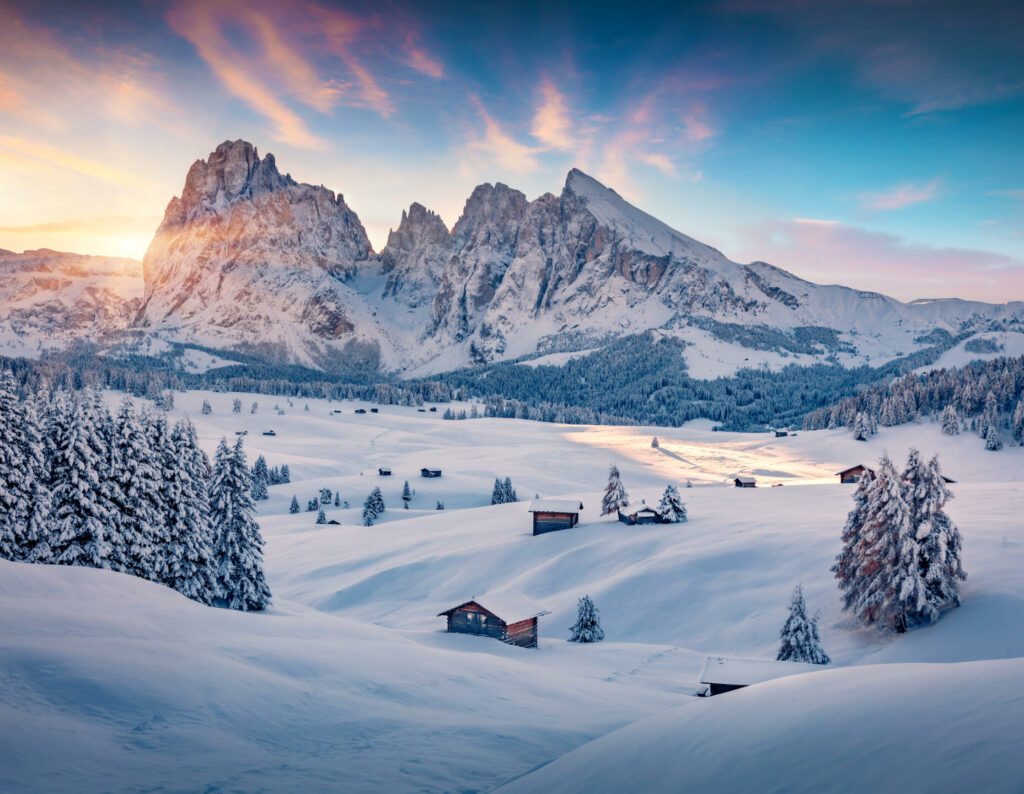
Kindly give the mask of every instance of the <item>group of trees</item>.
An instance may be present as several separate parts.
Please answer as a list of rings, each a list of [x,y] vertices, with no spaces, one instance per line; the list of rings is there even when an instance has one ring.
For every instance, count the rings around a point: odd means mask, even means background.
[[[925,465],[916,449],[911,449],[903,472],[899,473],[887,455],[881,459],[874,474],[866,470],[858,485],[842,536],[843,546],[832,569],[843,594],[844,609],[853,613],[865,624],[876,623],[902,633],[913,627],[933,623],[944,610],[960,605],[959,582],[966,578],[960,561],[961,541],[959,530],[943,509],[951,495],[942,476],[937,456]]]
[[[362,521],[364,526],[373,526],[376,520],[384,513],[386,508],[382,493],[379,487],[374,487],[364,502],[362,514]]]
[[[253,482],[252,491],[253,498],[258,501],[268,499],[269,495],[267,490],[268,486],[281,484],[290,483],[290,470],[287,463],[279,467],[268,468],[265,457],[261,454],[253,465],[251,473]]]
[[[961,368],[932,370],[924,373],[906,375],[890,383],[879,384],[858,394],[807,414],[803,424],[805,429],[815,429],[848,427],[858,439],[864,440],[881,426],[894,426],[931,417],[937,418],[944,433],[954,435],[963,431],[974,432],[983,440],[986,449],[995,451],[1001,448],[1007,436],[1014,445],[1024,444],[1024,357],[1010,358],[1005,357],[983,362],[973,362]]]
[[[240,439],[232,450],[222,439],[213,466],[200,448],[194,427],[185,419],[171,426],[164,414],[138,409],[127,397],[112,416],[95,390],[36,392],[20,390],[10,371],[0,373],[0,557],[27,562],[84,566],[109,569],[160,582],[197,601],[245,610],[263,609],[271,602],[262,567],[262,539],[253,515],[252,480]]]
[[[519,501],[518,496],[514,488],[510,477],[506,476],[504,479],[496,478],[494,484],[491,497],[491,505],[510,503]]]
[[[602,498],[601,515],[608,515],[616,513],[630,504],[629,498],[621,479],[621,474],[616,465],[612,464],[609,470],[609,478]],[[657,510],[663,520],[672,523],[682,523],[688,520],[687,508],[682,500],[678,490],[674,485],[668,484],[661,497]]]

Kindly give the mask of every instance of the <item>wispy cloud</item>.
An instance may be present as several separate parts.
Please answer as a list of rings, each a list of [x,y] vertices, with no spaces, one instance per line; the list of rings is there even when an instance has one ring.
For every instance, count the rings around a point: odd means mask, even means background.
[[[934,178],[925,182],[907,182],[895,185],[878,192],[868,192],[860,194],[859,198],[861,205],[864,209],[880,211],[889,211],[901,209],[913,205],[932,201],[940,195],[943,181],[939,178]]]
[[[483,133],[472,138],[469,144],[472,149],[485,153],[497,165],[510,171],[527,172],[536,170],[539,165],[537,158],[542,149],[528,146],[517,141],[503,129],[499,123],[491,116],[478,98],[472,97],[471,99],[483,123]]]
[[[842,284],[890,294],[905,300],[928,297],[945,297],[955,292],[957,297],[998,302],[1006,301],[1008,279],[1019,283],[1024,276],[1024,260],[990,251],[950,247],[940,247],[914,242],[898,236],[824,219],[793,218],[769,221],[745,228],[737,258],[744,260],[766,260],[817,282]]]
[[[406,36],[405,43],[405,50],[406,54],[405,63],[417,71],[435,79],[441,79],[444,75],[444,68],[441,62],[428,53],[419,43],[416,31],[409,31]]]
[[[1024,189],[1009,189],[1005,190],[990,191],[987,195],[1003,197],[1024,201]]]
[[[577,145],[572,134],[568,107],[564,96],[549,79],[544,79],[540,86],[541,101],[535,112],[531,132],[535,138],[550,148],[569,152]]]
[[[146,184],[145,180],[130,172],[124,171],[64,149],[41,142],[14,136],[0,135],[0,150],[5,149],[19,157],[70,171],[102,181],[122,186],[138,186]]]
[[[42,223],[18,225],[8,225],[0,226],[0,233],[14,235],[33,235],[45,233],[60,234],[130,234],[142,232],[151,234],[161,221],[159,217],[111,215],[74,218]]]

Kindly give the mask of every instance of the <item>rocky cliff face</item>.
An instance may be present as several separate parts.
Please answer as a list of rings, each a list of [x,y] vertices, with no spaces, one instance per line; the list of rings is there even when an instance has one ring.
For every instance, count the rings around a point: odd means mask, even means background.
[[[141,263],[131,259],[80,255],[41,249],[19,253],[0,250],[0,342],[7,353],[30,355],[46,350],[63,348],[82,337],[98,343],[112,339],[127,327],[138,308],[142,292]]]
[[[359,355],[379,356],[375,339],[363,339],[358,331],[364,315],[371,315],[347,283],[373,251],[357,215],[345,204],[343,197],[325,188],[302,184],[279,172],[272,154],[261,159],[252,144],[239,141],[222,143],[205,161],[198,161],[190,168],[180,197],[172,199],[144,259],[145,295],[135,326],[176,339],[257,352],[275,358],[326,367],[337,356],[360,349]]]

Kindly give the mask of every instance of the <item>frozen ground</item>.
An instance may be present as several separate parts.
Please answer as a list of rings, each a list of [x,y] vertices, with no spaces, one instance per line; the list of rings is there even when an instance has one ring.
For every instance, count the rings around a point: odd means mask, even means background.
[[[177,414],[190,414],[210,452],[221,436],[245,430],[250,461],[262,451],[271,466],[289,464],[293,483],[274,487],[260,509],[274,606],[262,615],[203,608],[162,587],[103,571],[0,563],[0,791],[485,791],[509,782],[515,790],[823,791],[841,781],[843,790],[1013,790],[1024,776],[1021,724],[1024,702],[1024,540],[1019,531],[1024,449],[988,453],[974,436],[944,437],[931,424],[887,429],[869,443],[854,442],[847,433],[823,431],[783,439],[700,429],[572,427],[507,420],[443,421],[438,414],[382,405],[379,414],[354,415],[356,404],[242,395],[244,413],[230,414],[232,394],[176,394]],[[964,605],[930,628],[898,638],[849,625],[829,572],[852,489],[835,483],[835,471],[889,452],[901,463],[910,444],[940,454],[957,496],[948,508],[964,535]],[[791,589],[799,581],[820,621],[833,668],[706,700],[692,697],[705,654],[773,657]],[[537,651],[444,633],[437,611],[502,588],[515,591],[545,606]],[[684,485],[691,521],[679,526],[628,527],[597,516],[607,466],[617,462],[633,501],[656,501],[667,481]],[[521,498],[575,496],[585,503],[581,527],[533,539],[525,503],[487,507],[494,477],[510,475]],[[565,641],[577,598],[587,592],[598,603],[608,641],[580,647]],[[293,493],[303,505],[324,486],[339,490],[352,507],[326,510],[339,526],[315,526],[313,513],[287,514]],[[389,509],[377,527],[360,527],[358,507],[374,485],[381,485]],[[736,473],[787,486],[740,491],[726,485]],[[399,494],[406,478],[417,491],[409,511],[402,510]],[[423,466],[443,468],[441,480],[420,479]],[[198,411],[204,397],[214,405],[212,416]]]

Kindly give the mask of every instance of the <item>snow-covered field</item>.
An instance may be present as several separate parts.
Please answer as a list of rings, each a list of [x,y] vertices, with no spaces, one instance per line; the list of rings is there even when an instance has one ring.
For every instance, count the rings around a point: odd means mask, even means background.
[[[259,510],[274,605],[262,615],[204,608],[160,586],[105,571],[0,563],[0,791],[485,791],[508,783],[516,791],[698,790],[702,791],[1019,791],[1024,774],[1024,543],[1020,527],[1024,448],[987,452],[974,436],[944,437],[930,424],[887,429],[865,444],[842,432],[822,431],[783,438],[685,428],[573,427],[508,420],[443,421],[438,413],[381,405],[379,414],[353,414],[362,404],[243,395],[243,414],[231,414],[231,394],[176,394],[176,413],[192,417],[206,449],[244,429],[250,462],[263,452],[270,466],[289,465],[293,483],[275,486]],[[856,627],[841,610],[830,571],[853,488],[836,484],[835,471],[890,453],[900,465],[910,445],[940,455],[956,496],[948,508],[964,537],[964,604],[932,627],[899,637]],[[799,582],[816,612],[832,667],[709,699],[693,698],[705,654],[773,658],[791,590]],[[551,610],[540,619],[540,648],[532,651],[445,632],[440,610],[497,591],[514,591]],[[632,500],[656,501],[667,482],[679,484],[691,516],[684,525],[629,527],[597,515],[609,464],[617,463]],[[493,478],[510,476],[521,498],[578,496],[585,504],[579,528],[533,538],[525,503],[488,507]],[[608,640],[590,646],[565,642],[579,596],[590,594],[600,610]],[[339,525],[315,526],[313,512],[287,513],[293,493],[304,508],[323,486],[339,490],[352,507],[326,509]],[[359,526],[359,505],[377,484],[389,509],[375,527]],[[763,487],[743,491],[727,485],[736,474],[754,475]],[[416,490],[410,510],[400,509],[404,480]],[[443,468],[441,479],[420,479],[420,467]],[[198,410],[205,397],[214,408],[208,417]]]

